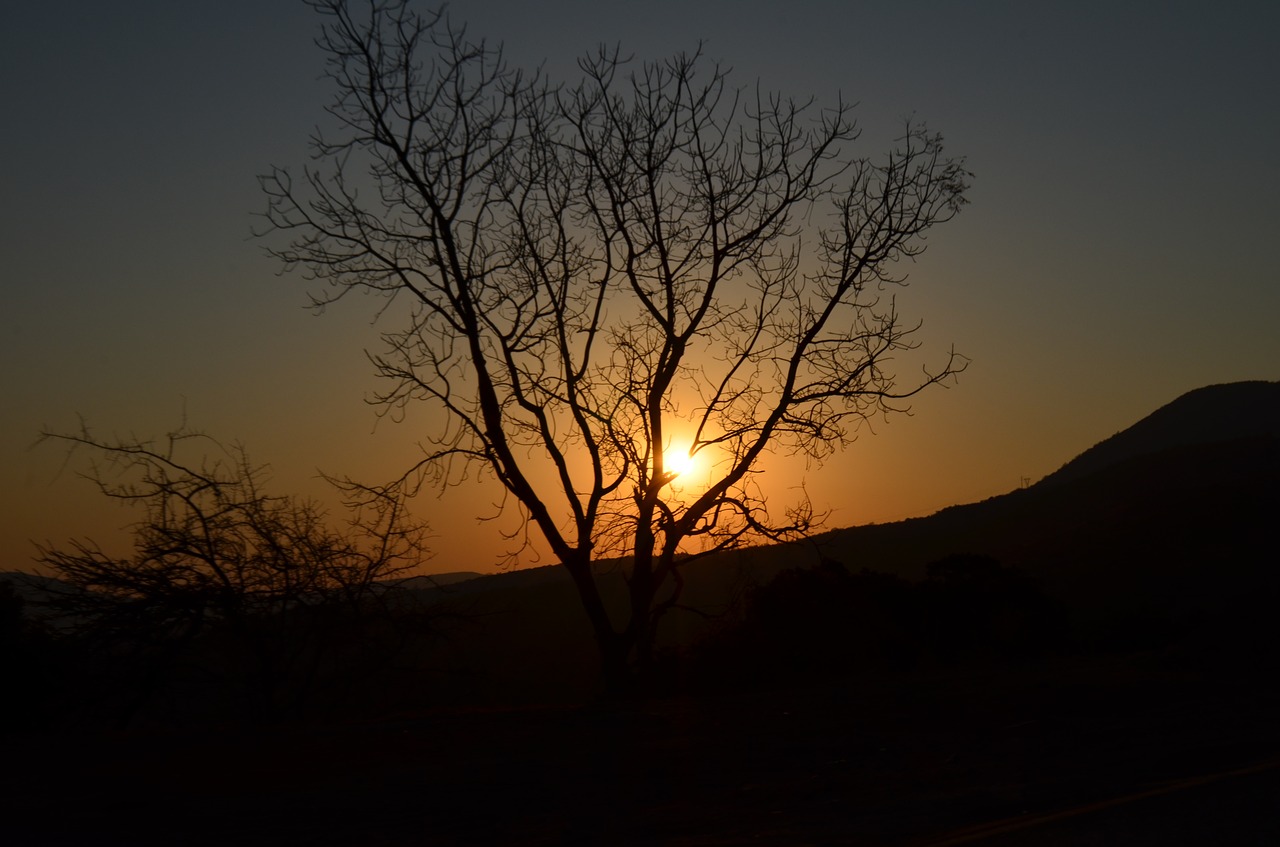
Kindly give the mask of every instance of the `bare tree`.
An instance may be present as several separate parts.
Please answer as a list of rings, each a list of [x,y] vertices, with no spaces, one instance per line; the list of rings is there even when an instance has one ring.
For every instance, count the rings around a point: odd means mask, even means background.
[[[593,627],[611,685],[647,664],[657,621],[680,598],[681,568],[694,558],[755,538],[779,539],[808,531],[817,517],[808,502],[772,515],[756,482],[760,458],[773,448],[819,458],[850,441],[859,423],[960,372],[966,361],[954,353],[904,386],[890,368],[893,354],[913,348],[916,325],[902,322],[892,292],[904,279],[894,266],[923,252],[925,231],[959,212],[970,175],[924,127],[908,122],[894,149],[878,161],[848,151],[859,133],[846,103],[825,109],[753,88],[732,88],[725,70],[696,53],[639,65],[606,48],[580,59],[581,79],[563,86],[506,65],[500,48],[470,38],[441,13],[418,14],[405,1],[313,0],[325,23],[319,41],[336,94],[328,111],[337,127],[313,137],[315,163],[296,177],[280,168],[263,178],[277,258],[327,285],[312,296],[320,308],[358,290],[387,296],[381,349],[369,357],[387,387],[376,399],[392,412],[421,402],[434,410],[425,453],[393,487],[455,484],[474,462],[492,473],[573,579]],[[628,556],[629,609],[615,621],[600,595],[594,561]],[[710,470],[678,480],[673,462],[693,456]]]
[[[227,446],[185,427],[158,442],[98,439],[84,427],[76,434],[46,433],[44,437],[92,451],[96,459],[87,475],[107,497],[141,507],[143,514],[133,525],[133,553],[114,557],[93,541],[73,541],[63,549],[40,545],[38,561],[53,571],[64,588],[53,590],[46,605],[59,615],[62,629],[80,633],[105,649],[137,657],[147,679],[135,685],[134,704],[125,709],[126,719],[181,664],[200,664],[202,672],[238,682],[258,718],[276,718],[282,707],[302,709],[321,667],[335,668],[354,652],[352,643],[339,643],[340,618],[370,620],[370,613],[397,576],[416,568],[425,558],[426,526],[408,516],[403,500],[365,496],[339,526],[317,502],[266,493],[266,467],[252,464],[242,446]]]

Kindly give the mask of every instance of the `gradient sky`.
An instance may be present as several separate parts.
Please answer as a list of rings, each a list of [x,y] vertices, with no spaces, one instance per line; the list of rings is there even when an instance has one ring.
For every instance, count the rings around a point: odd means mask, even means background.
[[[940,132],[977,175],[969,209],[934,233],[899,301],[905,316],[923,319],[926,357],[953,344],[973,362],[956,387],[922,396],[912,417],[896,416],[819,469],[775,462],[769,469],[771,492],[805,482],[817,507],[831,509],[830,526],[899,519],[999,494],[1039,477],[1187,390],[1214,382],[1280,378],[1280,272],[1274,257],[1280,225],[1280,7],[1273,3],[1153,3],[659,2],[464,0],[449,7],[475,33],[505,42],[509,58],[564,78],[580,53],[613,41],[642,59],[696,48],[734,69],[731,80],[831,103],[838,94],[858,103],[865,152],[885,150],[900,117],[913,114]],[[326,99],[313,15],[300,1],[70,0],[8,8],[0,28],[4,121],[0,255],[3,286],[0,445],[0,569],[29,567],[32,543],[88,535],[111,540],[130,514],[105,505],[54,444],[31,447],[42,427],[73,430],[82,414],[98,434],[159,435],[183,419],[223,439],[243,441],[255,459],[272,464],[280,491],[317,494],[316,469],[378,480],[410,462],[420,420],[382,424],[363,400],[375,386],[361,350],[377,343],[373,301],[353,301],[318,318],[306,311],[304,281],[281,277],[250,233],[264,204],[255,177],[273,164],[299,166]],[[492,526],[472,523],[498,493],[470,486],[419,502],[437,532],[432,570],[489,569],[502,548]]]

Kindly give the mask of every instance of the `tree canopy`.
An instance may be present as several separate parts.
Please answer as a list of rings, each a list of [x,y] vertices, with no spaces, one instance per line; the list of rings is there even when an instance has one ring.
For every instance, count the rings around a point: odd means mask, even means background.
[[[389,489],[455,484],[477,465],[497,478],[522,516],[573,577],[612,673],[646,660],[657,621],[679,598],[682,568],[692,559],[758,537],[781,538],[809,530],[816,514],[807,501],[770,510],[757,479],[761,456],[774,449],[820,458],[850,441],[857,424],[962,371],[966,360],[949,351],[933,369],[903,381],[894,370],[894,355],[914,347],[917,325],[900,317],[894,292],[905,280],[898,263],[924,251],[926,231],[960,211],[970,177],[962,160],[945,155],[941,137],[909,121],[891,151],[875,159],[853,151],[860,133],[848,103],[822,107],[752,86],[739,87],[699,50],[657,62],[637,62],[608,47],[582,57],[579,78],[563,83],[508,65],[500,48],[474,38],[440,11],[421,13],[406,2],[315,1],[333,96],[330,127],[314,136],[314,162],[299,173],[277,168],[263,178],[274,255],[324,284],[312,296],[319,307],[361,291],[387,296],[379,347],[369,356],[385,387],[376,400],[392,412],[420,404],[430,409],[422,454]],[[596,585],[593,561],[626,556],[630,601],[622,620],[612,618]],[[705,470],[678,478],[676,455],[697,458]]]

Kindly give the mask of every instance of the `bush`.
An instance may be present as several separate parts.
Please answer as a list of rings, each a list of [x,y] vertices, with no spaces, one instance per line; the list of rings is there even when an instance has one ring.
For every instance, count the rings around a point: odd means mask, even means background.
[[[867,570],[852,574],[838,562],[826,560],[818,568],[787,570],[749,595],[743,617],[703,642],[694,652],[695,677],[711,684],[766,686],[975,663],[1024,661],[1057,649],[1065,643],[1066,622],[1061,610],[1020,573],[984,556],[954,555],[928,566],[928,578],[921,583]]]

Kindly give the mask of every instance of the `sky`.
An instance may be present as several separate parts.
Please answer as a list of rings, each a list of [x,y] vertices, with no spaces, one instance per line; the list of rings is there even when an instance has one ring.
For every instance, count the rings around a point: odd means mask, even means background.
[[[731,80],[829,104],[839,96],[857,103],[863,153],[885,151],[905,115],[926,121],[975,174],[970,207],[934,232],[898,301],[905,316],[925,322],[919,337],[926,357],[953,346],[973,362],[954,387],[932,391],[817,468],[798,460],[770,465],[770,492],[803,484],[832,527],[897,520],[1004,493],[1040,477],[1188,390],[1212,383],[1280,378],[1280,273],[1274,255],[1280,223],[1280,7],[1272,3],[835,2],[831,0],[676,2],[460,0],[448,8],[475,35],[504,43],[509,61],[567,79],[578,56],[605,42],[647,60],[697,48],[732,70]],[[327,97],[313,11],[292,1],[69,0],[9,8],[0,27],[0,86],[3,90],[0,353],[0,570],[31,568],[32,544],[92,536],[125,553],[123,526],[136,516],[106,502],[79,474],[84,462],[38,437],[41,430],[72,431],[83,417],[98,435],[158,436],[186,421],[269,462],[278,491],[324,497],[318,471],[377,481],[411,463],[424,420],[383,421],[365,401],[378,387],[362,351],[378,345],[373,302],[356,300],[317,317],[306,309],[307,282],[283,275],[252,234],[265,204],[256,179],[273,165],[300,167]],[[431,571],[492,570],[505,548],[492,523],[476,523],[500,496],[485,486],[469,485],[420,498],[414,507],[433,527]]]

